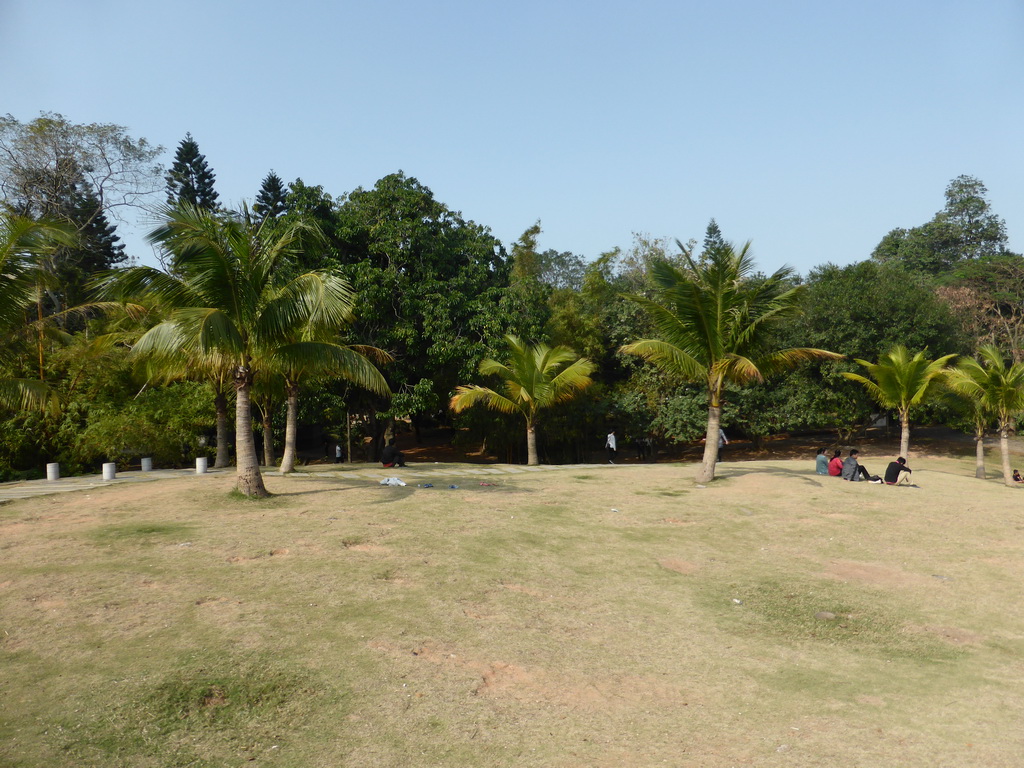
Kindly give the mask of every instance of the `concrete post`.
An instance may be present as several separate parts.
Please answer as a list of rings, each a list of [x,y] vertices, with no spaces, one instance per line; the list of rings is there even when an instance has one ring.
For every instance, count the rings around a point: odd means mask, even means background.
[[[48,481],[55,481],[60,479],[59,463],[47,463],[46,468],[46,477]]]
[[[196,474],[205,474],[207,471],[208,461],[208,457],[196,457]]]
[[[153,468],[152,457],[142,457],[141,460],[141,472],[151,472]]]
[[[111,462],[102,464],[102,475],[104,481],[112,480],[116,478],[116,463]]]

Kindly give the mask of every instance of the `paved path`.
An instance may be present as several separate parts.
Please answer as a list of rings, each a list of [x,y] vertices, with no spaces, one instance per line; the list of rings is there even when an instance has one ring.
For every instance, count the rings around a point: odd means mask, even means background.
[[[313,475],[378,483],[387,477],[398,477],[410,485],[435,481],[466,480],[485,482],[507,476],[571,469],[608,469],[608,464],[543,465],[535,467],[516,465],[443,465],[436,467],[428,464],[386,469],[374,465],[356,464],[352,465],[312,465],[301,467],[296,476]],[[0,502],[81,490],[86,490],[124,483],[149,482],[164,479],[187,477],[203,478],[233,473],[235,468],[224,470],[210,470],[204,475],[197,475],[193,469],[154,470],[150,472],[132,471],[118,472],[115,479],[104,481],[101,474],[63,478],[55,481],[39,480],[0,483]],[[278,471],[265,472],[265,476],[281,476]]]

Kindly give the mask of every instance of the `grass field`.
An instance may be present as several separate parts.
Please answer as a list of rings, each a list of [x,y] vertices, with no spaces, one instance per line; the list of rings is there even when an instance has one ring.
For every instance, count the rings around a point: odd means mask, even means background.
[[[335,472],[266,479],[274,497],[259,503],[231,497],[229,476],[133,484],[14,502],[0,507],[0,766],[23,768],[98,766],[476,767],[761,766],[1020,766],[1024,756],[1024,617],[1020,597],[1024,574],[1024,493],[974,478],[971,460],[915,458],[917,488],[895,488],[816,477],[811,460],[725,463],[715,484],[697,487],[692,465],[601,466],[459,477],[405,475],[410,487],[390,488]],[[864,463],[876,473],[887,459],[867,457]]]

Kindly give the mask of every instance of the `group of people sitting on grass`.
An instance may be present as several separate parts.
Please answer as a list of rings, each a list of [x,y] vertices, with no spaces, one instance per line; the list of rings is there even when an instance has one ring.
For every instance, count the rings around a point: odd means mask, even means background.
[[[816,474],[838,477],[848,481],[858,481],[862,480],[878,484],[897,485],[903,484],[911,485],[911,476],[912,470],[907,466],[905,457],[900,457],[890,463],[886,469],[884,479],[876,475],[871,475],[864,466],[859,463],[859,451],[855,449],[851,450],[847,458],[843,459],[841,450],[835,450],[831,460],[827,456],[826,449],[822,448],[818,452],[816,459]]]

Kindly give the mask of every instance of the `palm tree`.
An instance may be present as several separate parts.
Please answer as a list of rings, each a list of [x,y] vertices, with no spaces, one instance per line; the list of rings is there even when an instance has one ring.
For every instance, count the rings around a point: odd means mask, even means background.
[[[1000,436],[1000,444],[1004,481],[1009,486],[1013,486],[1008,440],[1017,416],[1024,412],[1024,363],[1013,363],[1008,367],[1002,353],[995,345],[985,345],[978,350],[981,361],[970,358],[961,359],[956,367],[946,374],[948,385],[954,392],[973,403],[977,411],[995,416]]]
[[[284,398],[284,378],[279,374],[266,372],[255,381],[252,394],[252,401],[260,413],[263,441],[263,466],[272,468],[276,465],[273,434],[273,415],[275,410]]]
[[[867,369],[871,379],[856,373],[843,372],[843,376],[864,385],[870,395],[884,408],[895,410],[899,416],[901,427],[900,455],[908,458],[910,432],[909,423],[909,410],[937,394],[938,388],[949,363],[957,355],[949,354],[934,360],[927,359],[924,352],[919,352],[911,358],[906,348],[898,344],[875,364],[859,359],[855,361]]]
[[[578,357],[574,351],[564,346],[552,347],[542,343],[530,346],[511,334],[505,338],[510,352],[508,363],[502,363],[493,359],[485,359],[480,363],[479,372],[483,375],[497,375],[504,380],[503,393],[481,386],[469,385],[457,387],[455,395],[450,399],[450,408],[457,413],[479,403],[490,409],[505,413],[523,415],[526,427],[529,466],[539,465],[536,441],[536,428],[539,410],[570,400],[592,383],[590,376],[597,366],[588,359]]]
[[[376,348],[362,345],[346,345],[328,338],[315,339],[324,336],[325,328],[318,328],[309,322],[299,335],[308,337],[274,349],[266,363],[267,369],[279,373],[283,378],[286,407],[285,445],[280,471],[286,474],[294,470],[296,456],[298,421],[298,396],[303,384],[314,378],[328,376],[344,378],[356,385],[381,395],[390,395],[390,390],[384,378],[371,360],[388,363],[392,358],[388,354]],[[344,309],[348,323],[352,319],[350,298],[351,294],[346,283],[330,294],[337,300],[349,302]],[[348,293],[349,299],[342,298]]]
[[[252,427],[251,396],[253,382],[261,367],[277,353],[294,362],[305,356],[315,357],[321,350],[317,345],[289,344],[291,333],[308,325],[341,327],[347,319],[332,291],[337,291],[342,283],[327,272],[309,272],[286,282],[282,277],[288,264],[302,249],[302,237],[310,228],[297,222],[279,226],[255,222],[246,209],[239,214],[221,214],[186,205],[164,209],[165,222],[150,234],[150,240],[172,253],[171,273],[139,266],[110,276],[107,289],[131,295],[154,297],[168,309],[167,319],[145,333],[132,350],[137,354],[169,358],[177,354],[219,357],[229,361],[236,395],[236,458],[238,489],[247,496],[268,496],[259,467]]]
[[[42,340],[44,331],[41,316],[33,323],[26,322],[26,315],[38,297],[44,274],[38,267],[37,260],[61,246],[73,244],[75,239],[70,229],[62,225],[14,214],[0,213],[0,336],[5,340],[16,338],[24,331],[33,328],[38,335],[40,363],[40,376],[38,380],[0,376],[0,406],[15,409],[56,409],[59,404],[57,397],[43,381],[42,364]],[[0,348],[0,363],[6,362],[5,349]]]
[[[717,459],[724,388],[727,383],[742,384],[762,381],[803,361],[842,357],[826,350],[807,348],[772,349],[769,332],[774,324],[797,313],[802,288],[792,284],[793,270],[784,267],[766,278],[755,277],[749,241],[738,252],[730,245],[715,249],[698,263],[689,249],[677,240],[684,262],[682,270],[662,261],[651,264],[648,271],[655,286],[658,301],[637,295],[629,297],[647,311],[659,338],[639,340],[623,346],[620,351],[649,360],[671,376],[707,385],[708,417],[702,466],[697,477],[698,482],[713,481]]]
[[[230,466],[230,451],[228,426],[229,412],[229,392],[233,388],[232,359],[216,353],[204,355],[200,350],[179,348],[164,354],[150,353],[141,359],[140,369],[148,383],[159,385],[175,381],[188,380],[208,383],[213,393],[216,418],[216,450],[214,468],[225,468]],[[125,342],[133,348],[146,328]],[[160,308],[156,308],[149,313],[155,316],[160,323]],[[99,303],[92,306],[105,307]]]
[[[971,420],[974,428],[974,437],[976,445],[976,479],[986,479],[984,448],[984,439],[994,417],[980,401],[971,399],[969,403]]]

